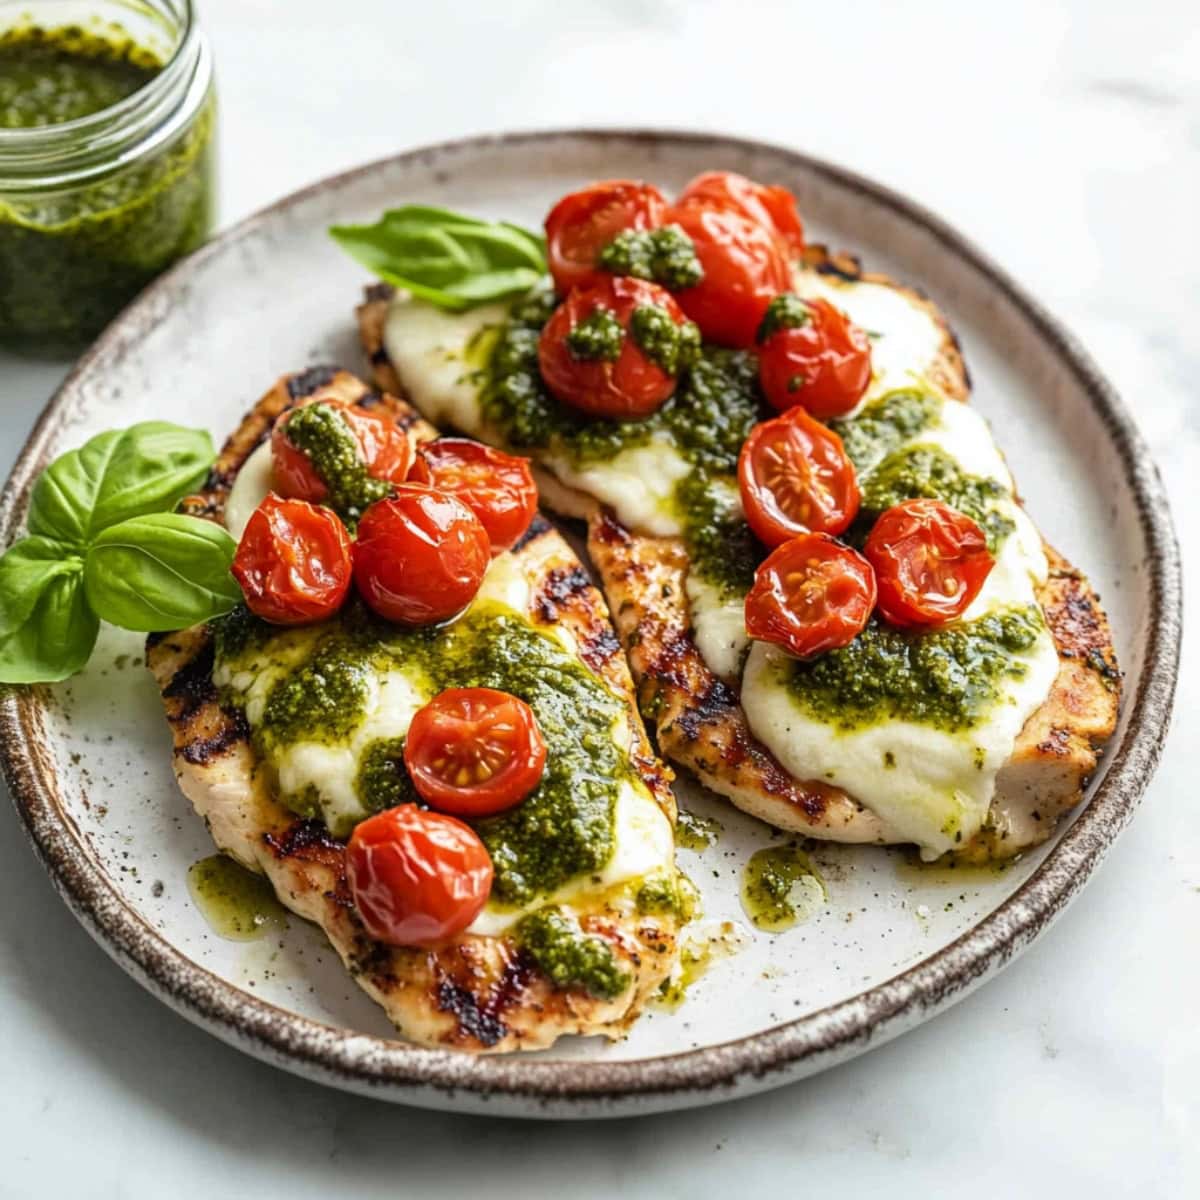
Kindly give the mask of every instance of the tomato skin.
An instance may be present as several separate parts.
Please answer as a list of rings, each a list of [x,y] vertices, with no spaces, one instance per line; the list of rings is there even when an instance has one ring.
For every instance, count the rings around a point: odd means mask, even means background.
[[[779,329],[768,337],[759,349],[760,381],[769,403],[779,412],[801,405],[818,418],[829,419],[849,413],[863,396],[871,380],[871,345],[866,333],[825,299],[804,301],[809,318],[804,325]]]
[[[941,624],[961,616],[975,599],[995,564],[982,529],[974,520],[936,499],[916,499],[900,503],[881,514],[867,538],[863,552],[875,571],[878,584],[878,608],[888,622],[902,628]]]
[[[422,444],[409,475],[410,480],[432,486],[455,496],[473,510],[487,532],[494,555],[509,548],[524,534],[537,510],[538,494],[528,461],[465,438],[444,437]]]
[[[745,627],[752,638],[773,643],[795,657],[805,659],[849,644],[864,628],[876,603],[876,580],[869,562],[849,547],[825,534],[811,533],[799,535],[775,549],[759,567],[745,606]]]
[[[485,688],[456,688],[443,691],[415,714],[405,739],[404,763],[420,797],[434,808],[460,816],[481,817],[504,811],[522,802],[540,781],[546,761],[546,748],[532,709],[524,701],[506,692]]]
[[[663,222],[678,224],[691,239],[705,275],[699,284],[675,293],[684,314],[697,323],[706,340],[737,348],[751,347],[770,300],[791,286],[791,273],[782,245],[771,230],[732,209],[689,203],[670,209]]]
[[[414,450],[410,439],[389,414],[371,411],[345,401],[320,400],[338,410],[358,444],[359,455],[371,476],[395,483],[404,482],[413,461]],[[328,490],[305,453],[291,444],[286,435],[286,424],[298,408],[293,408],[282,414],[272,428],[271,445],[274,485],[281,495],[320,503],[327,497]]]
[[[855,471],[837,434],[810,417],[804,409],[792,409],[787,415],[756,424],[740,452],[738,466],[739,489],[745,514],[754,534],[770,548],[781,544],[802,532],[837,534],[848,528],[860,508],[860,494]]]
[[[467,825],[450,816],[421,810],[414,805],[402,805],[371,816],[355,827],[346,851],[346,874],[353,900],[367,933],[377,941],[396,946],[434,946],[463,932],[482,911],[490,892],[494,870],[489,855],[478,835]]]
[[[704,172],[690,181],[676,201],[677,207],[695,203],[702,206],[730,208],[773,231],[784,245],[789,255],[794,259],[802,255],[805,246],[803,228],[794,195],[787,188],[759,184],[737,173],[718,171]]]
[[[597,182],[562,198],[551,210],[545,221],[549,267],[559,294],[565,296],[572,288],[590,286],[602,277],[595,264],[599,254],[618,234],[626,230],[643,231],[659,227],[668,204],[662,194],[653,185],[629,180]]]
[[[335,512],[301,500],[283,499],[271,492],[252,514],[242,534],[231,568],[251,612],[270,624],[297,625],[324,620],[338,611],[347,596],[352,577],[350,536]]]
[[[397,485],[393,496],[369,506],[359,523],[353,556],[353,578],[366,604],[383,618],[405,625],[422,625],[446,620],[462,611],[476,595],[491,557],[488,535],[476,515],[461,501],[432,487],[412,483]]]
[[[671,294],[655,283],[627,276],[605,276],[591,288],[573,290],[553,314],[540,335],[538,351],[540,371],[547,386],[560,401],[590,415],[624,419],[647,416],[657,410],[674,393],[677,377],[665,371],[639,348],[628,328],[633,313],[639,306],[656,306],[666,310],[676,325],[683,325],[687,319]],[[617,360],[578,360],[567,346],[567,335],[597,309],[606,309],[616,317],[625,333]]]

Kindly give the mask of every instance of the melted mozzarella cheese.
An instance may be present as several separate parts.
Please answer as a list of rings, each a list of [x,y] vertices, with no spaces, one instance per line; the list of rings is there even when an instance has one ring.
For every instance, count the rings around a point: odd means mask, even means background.
[[[914,298],[887,285],[845,279],[833,274],[822,274],[812,270],[798,269],[794,276],[796,293],[808,299],[824,298],[844,312],[871,337],[872,381],[864,397],[864,402],[890,391],[920,383],[939,355],[945,335],[941,325]]]
[[[477,373],[484,364],[472,351],[481,345],[488,329],[500,327],[507,318],[507,306],[497,303],[483,305],[462,313],[447,312],[399,291],[390,304],[384,327],[384,347],[408,397],[423,415],[434,424],[451,426],[466,434],[481,435],[483,425]]]
[[[997,700],[973,728],[956,734],[905,720],[888,720],[846,732],[812,716],[791,696],[786,685],[787,656],[762,642],[753,644],[743,676],[742,701],[751,729],[797,777],[821,779],[841,787],[878,815],[898,839],[916,842],[927,859],[936,857],[977,834],[990,807],[997,773],[1008,759],[1025,720],[1043,703],[1058,671],[1058,655],[1051,635],[1044,629],[1029,652],[1015,656],[1026,668],[1022,678],[1000,680]],[[913,443],[940,445],[968,473],[997,479],[1010,493],[995,504],[1016,526],[999,547],[996,562],[980,593],[961,619],[972,621],[999,607],[1037,605],[1035,587],[1046,578],[1047,564],[1040,536],[1012,494],[1012,478],[983,417],[959,402],[944,400],[937,424],[915,436]]]
[[[488,305],[461,313],[448,313],[399,293],[390,304],[385,326],[385,349],[407,394],[427,419],[496,442],[484,427],[479,370],[485,365],[478,349],[487,330],[502,323],[507,313],[503,305]],[[682,530],[671,501],[675,485],[690,469],[686,460],[666,438],[657,438],[646,445],[628,448],[607,461],[578,465],[552,452],[539,455],[539,465],[553,474],[558,481],[612,507],[623,524],[642,532],[659,536],[677,536]]]
[[[270,443],[268,439],[255,449],[240,468],[224,505],[224,521],[228,530],[235,540],[240,540],[250,516],[271,490],[273,469]]]
[[[712,672],[727,682],[736,681],[749,640],[745,627],[745,596],[716,586],[694,571],[687,574],[686,589],[692,626],[692,637],[705,663]]]
[[[469,928],[468,932],[495,936],[504,933],[524,916],[549,904],[586,912],[590,901],[622,885],[661,873],[671,874],[674,870],[674,836],[669,820],[641,782],[622,781],[615,803],[613,852],[608,862],[599,872],[577,878],[551,894],[535,896],[519,908],[502,906],[490,901]]]
[[[743,678],[742,702],[752,731],[769,747],[787,770],[799,778],[819,779],[841,787],[878,815],[897,839],[917,843],[924,858],[933,859],[974,836],[980,830],[991,803],[997,773],[1011,755],[1014,743],[1028,716],[1042,704],[1059,668],[1053,638],[1045,630],[1029,653],[1017,657],[1027,668],[1022,679],[1004,679],[998,686],[999,698],[977,725],[964,732],[949,733],[928,725],[895,719],[844,732],[809,715],[793,698],[786,687],[786,655],[765,643],[753,644]]]

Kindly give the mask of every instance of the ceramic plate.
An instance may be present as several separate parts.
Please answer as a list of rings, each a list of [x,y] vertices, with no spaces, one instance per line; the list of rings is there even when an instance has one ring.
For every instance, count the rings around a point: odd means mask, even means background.
[[[576,1038],[537,1055],[475,1058],[403,1044],[350,980],[317,931],[295,917],[254,942],[217,937],[189,896],[186,871],[214,848],[172,778],[170,736],[136,636],[106,630],[86,673],[64,686],[3,696],[3,754],[14,798],[39,852],[68,904],[117,962],[182,1015],[254,1055],[327,1084],[423,1106],[533,1116],[594,1116],[704,1104],[776,1086],[830,1066],[910,1029],[974,989],[1026,947],[1079,891],[1128,820],[1157,762],[1173,697],[1180,621],[1179,563],[1164,494],[1148,453],[1118,398],[1080,348],[998,268],[928,212],[864,179],[782,148],[704,135],[591,131],[479,138],[410,152],[323,182],[280,202],[219,238],[153,285],[105,333],[52,400],[14,470],[0,515],[6,541],[19,531],[30,481],[45,462],[100,430],[153,416],[204,424],[221,440],[278,374],[327,360],[366,373],[351,314],[366,278],[324,233],[331,221],[366,221],[397,202],[440,204],[537,225],[552,199],[593,178],[638,176],[673,190],[702,169],[723,167],[794,189],[814,240],[854,250],[869,264],[925,289],[945,308],[964,346],[975,383],[974,403],[995,425],[1035,521],[1094,581],[1108,609],[1127,680],[1122,721],[1083,810],[1055,840],[999,875],[919,871],[901,851],[817,846],[812,856],[828,892],[806,921],[778,936],[752,930],[738,902],[742,867],[753,851],[779,839],[767,828],[684,783],[681,805],[717,819],[724,828],[713,846],[680,859],[702,889],[707,921],[735,921],[746,939],[740,952],[715,962],[676,1011],[648,1011],[622,1043]]]

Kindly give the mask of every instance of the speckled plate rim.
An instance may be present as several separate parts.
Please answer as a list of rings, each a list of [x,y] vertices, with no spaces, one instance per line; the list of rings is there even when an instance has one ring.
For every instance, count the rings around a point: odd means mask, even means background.
[[[430,1107],[534,1116],[602,1116],[688,1107],[769,1088],[826,1068],[898,1035],[963,997],[1018,955],[1073,900],[1130,819],[1161,756],[1174,698],[1182,627],[1181,565],[1165,489],[1140,435],[1115,391],[1079,344],[1001,268],[933,213],[866,177],[778,145],[685,130],[553,129],[477,136],[421,147],[320,181],[277,202],[229,229],[148,287],[84,354],[49,403],[23,449],[0,498],[0,533],[6,545],[18,530],[31,485],[92,366],[100,357],[133,345],[173,292],[184,286],[199,264],[255,234],[284,209],[388,166],[429,163],[504,145],[574,141],[696,145],[776,156],[815,176],[871,199],[920,227],[1014,304],[1072,373],[1103,423],[1122,464],[1146,544],[1150,602],[1145,661],[1119,737],[1106,754],[1104,775],[1088,805],[1032,876],[998,908],[957,940],[891,979],[839,1003],[742,1039],[667,1056],[610,1062],[475,1057],[342,1030],[288,1012],[230,984],[191,961],[126,905],[95,863],[59,802],[36,690],[8,689],[0,700],[0,757],[18,812],[57,889],[93,937],[125,970],[172,1008],[230,1044],[307,1077],[358,1092]]]

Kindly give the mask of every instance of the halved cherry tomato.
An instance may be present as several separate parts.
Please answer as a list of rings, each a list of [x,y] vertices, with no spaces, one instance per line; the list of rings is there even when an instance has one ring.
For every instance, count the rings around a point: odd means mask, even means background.
[[[786,247],[791,257],[798,258],[805,248],[802,224],[793,194],[784,187],[762,185],[734,172],[711,171],[697,176],[687,185],[676,201],[677,206],[692,204],[730,208],[774,231]]]
[[[865,627],[876,601],[876,585],[872,567],[860,554],[826,534],[808,533],[796,537],[774,550],[756,571],[755,582],[745,602],[745,626],[750,637],[776,644],[795,657],[808,658],[849,644]]]
[[[352,576],[350,538],[341,520],[332,510],[270,493],[252,514],[243,532],[230,569],[242,589],[248,609],[260,618],[273,624],[296,625],[319,621],[331,616],[340,608],[348,592]]]
[[[574,290],[555,311],[541,333],[538,350],[541,373],[547,386],[561,401],[591,415],[622,419],[646,416],[658,409],[674,392],[677,376],[664,370],[641,349],[629,329],[635,309],[651,305],[665,310],[676,325],[683,326],[687,319],[671,294],[657,284],[631,277],[605,276],[591,288]],[[610,314],[621,326],[622,336],[616,359],[580,357],[567,340],[577,326],[598,312]]]
[[[537,785],[545,767],[546,748],[531,707],[515,695],[489,688],[459,688],[444,690],[414,715],[404,743],[404,762],[418,794],[433,807],[459,816],[484,817],[518,805]]]
[[[596,183],[564,197],[552,208],[545,222],[549,267],[559,294],[565,295],[571,288],[591,285],[603,274],[595,269],[597,256],[620,233],[626,230],[648,230],[659,226],[668,203],[656,187],[642,182],[619,180]]]
[[[672,208],[666,215],[663,222],[677,224],[691,238],[705,275],[700,283],[675,294],[685,314],[697,323],[705,339],[733,347],[753,346],[760,323],[771,299],[791,285],[790,269],[781,243],[772,230],[734,210],[691,203]]]
[[[799,301],[796,311],[803,314],[803,324],[779,327],[766,338],[759,351],[760,379],[764,393],[773,407],[782,412],[800,404],[814,415],[826,419],[843,415],[853,409],[865,392],[871,377],[871,347],[867,334],[825,299]]]
[[[318,401],[336,410],[355,438],[360,459],[371,476],[395,483],[404,482],[413,461],[414,449],[406,432],[398,427],[390,414],[373,412],[346,401]],[[287,423],[298,409],[290,409],[279,417],[272,431],[271,449],[275,487],[285,496],[316,502],[326,499],[328,489],[305,452],[292,445],[286,434]]]
[[[397,946],[433,946],[463,932],[477,917],[488,900],[493,877],[492,860],[478,835],[467,825],[450,816],[421,810],[414,805],[402,805],[371,816],[355,827],[346,851],[346,874],[352,898],[368,934],[378,941]]]
[[[902,627],[940,624],[960,616],[979,593],[995,562],[987,547],[985,533],[974,520],[937,499],[913,499],[894,506],[881,514],[866,541],[863,553],[876,571],[879,611],[889,623]]]
[[[426,443],[421,447],[410,474],[410,480],[431,485],[462,500],[478,517],[488,534],[494,555],[510,547],[524,534],[537,510],[538,494],[527,459],[509,455],[470,439],[445,437]]]
[[[800,408],[754,426],[739,455],[738,474],[743,509],[754,534],[768,546],[776,546],[803,532],[841,533],[851,524],[859,509],[860,493],[853,465],[846,454],[840,437]]]
[[[410,483],[396,486],[394,495],[370,506],[359,522],[353,556],[353,574],[358,590],[369,607],[384,618],[409,626],[444,621],[464,610],[477,593],[492,555],[486,530],[470,508],[451,495],[425,485]]]

